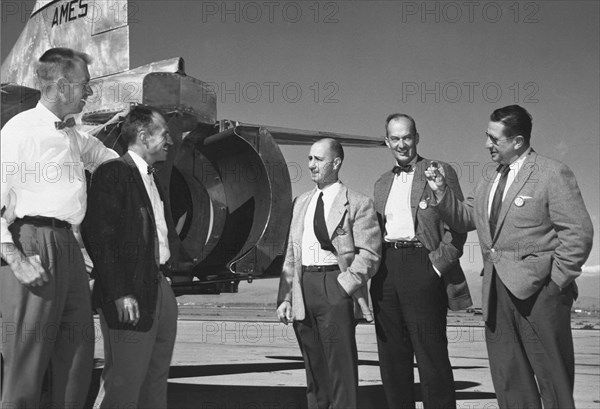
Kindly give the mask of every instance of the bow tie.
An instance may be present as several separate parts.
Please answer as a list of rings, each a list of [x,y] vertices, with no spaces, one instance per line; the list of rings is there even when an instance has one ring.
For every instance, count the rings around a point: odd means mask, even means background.
[[[66,127],[71,127],[75,126],[76,122],[75,122],[74,118],[70,117],[65,121],[58,121],[54,122],[55,126],[55,127],[57,130],[61,130],[65,128]]]
[[[153,175],[157,173],[158,171],[158,169],[150,165],[148,165],[147,170],[147,174],[149,175]]]
[[[413,167],[411,164],[406,164],[408,165],[396,165],[392,170],[393,173],[397,175],[398,174],[402,172],[409,173],[411,172]]]

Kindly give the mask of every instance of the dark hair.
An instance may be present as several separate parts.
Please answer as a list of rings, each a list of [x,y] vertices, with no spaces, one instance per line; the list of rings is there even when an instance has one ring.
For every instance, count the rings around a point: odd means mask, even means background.
[[[407,119],[410,123],[410,132],[413,136],[417,134],[416,122],[415,121],[410,115],[399,113],[393,113],[395,114],[390,114],[386,119],[385,123],[386,137],[387,135],[387,130],[389,123],[393,120],[397,120],[402,118]]]
[[[68,48],[62,48],[60,47],[47,50],[40,58],[36,72],[39,79],[43,81],[53,81],[58,79],[63,76],[68,78],[74,68],[76,63],[81,61],[88,65],[93,61],[88,54]]]
[[[331,139],[330,146],[330,147],[333,152],[335,157],[339,157],[343,163],[344,157],[344,152],[343,148],[341,144],[338,140],[334,139]]]
[[[504,135],[507,137],[514,137],[519,135],[523,136],[526,144],[529,145],[531,136],[532,124],[532,118],[528,111],[518,105],[512,105],[497,109],[490,115],[490,120],[493,122],[501,122],[504,126]]]
[[[131,109],[125,118],[121,130],[121,136],[128,147],[136,143],[138,132],[142,129],[152,132],[155,129],[156,125],[154,121],[154,114],[158,115],[164,118],[164,116],[160,110],[151,106],[137,105]]]

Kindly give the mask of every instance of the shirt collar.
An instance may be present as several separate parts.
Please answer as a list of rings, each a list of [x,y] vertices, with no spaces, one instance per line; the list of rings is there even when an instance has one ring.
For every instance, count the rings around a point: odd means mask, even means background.
[[[396,161],[395,165],[398,166],[402,167],[403,166],[409,165],[411,166],[411,170],[407,174],[413,175],[415,171],[417,162],[421,159],[419,155],[417,154],[410,162],[405,165],[402,165],[400,164]],[[393,175],[397,178],[402,172]]]
[[[319,193],[323,192],[323,197],[334,197],[338,192],[341,186],[341,182],[339,180],[334,183],[330,185],[329,185],[323,189],[319,189],[317,186],[317,192]]]
[[[518,171],[522,166],[527,156],[531,151],[531,147],[529,147],[520,157],[509,165],[510,169],[514,171],[516,170],[518,173]]]
[[[53,123],[61,120],[43,104],[40,102],[38,102],[35,108],[38,112],[38,118],[45,121],[50,121]]]
[[[131,150],[128,150],[128,152],[131,157],[142,175],[147,175],[148,173],[148,163],[140,156],[135,152]]]

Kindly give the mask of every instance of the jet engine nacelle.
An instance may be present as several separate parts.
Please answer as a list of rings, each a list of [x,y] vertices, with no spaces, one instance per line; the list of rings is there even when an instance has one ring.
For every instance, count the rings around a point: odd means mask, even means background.
[[[128,149],[120,136],[120,127],[117,122],[105,125],[114,115],[126,110],[130,104],[152,105],[162,110],[167,115],[169,130],[174,142],[166,162],[157,164],[159,182],[167,194],[166,198],[180,239],[172,253],[178,255],[172,278],[172,286],[177,294],[236,292],[239,280],[249,280],[264,275],[278,275],[282,267],[292,203],[290,178],[286,162],[277,144],[267,128],[216,120],[216,98],[204,82],[184,74],[183,59],[178,58],[150,64],[133,70],[93,80],[90,84],[95,93],[88,100],[82,116],[83,129],[90,130],[107,146],[122,154]],[[40,96],[39,92],[22,86],[3,85],[2,124],[19,112],[35,106]]]
[[[282,266],[292,203],[290,178],[286,162],[276,142],[267,129],[259,126],[242,126],[226,121],[216,122],[216,98],[205,83],[184,74],[182,59],[173,59],[92,81],[95,96],[84,109],[83,122],[89,124],[101,124],[131,103],[140,103],[157,107],[167,114],[170,133],[174,142],[166,162],[157,164],[159,181],[166,192],[167,199],[180,239],[178,251],[181,266],[190,267],[174,271],[173,287],[177,293],[206,293],[235,292],[240,278],[249,280],[262,275],[279,275]],[[126,145],[119,139],[119,127],[106,127],[96,136],[120,154],[126,152]],[[128,97],[115,100],[113,89],[128,89]]]

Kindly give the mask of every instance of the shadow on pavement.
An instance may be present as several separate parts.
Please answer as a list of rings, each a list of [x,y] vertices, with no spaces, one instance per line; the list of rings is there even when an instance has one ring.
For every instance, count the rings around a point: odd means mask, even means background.
[[[277,386],[278,379],[273,375],[273,385],[256,386],[250,385],[232,385],[192,384],[180,383],[176,380],[185,378],[298,370],[304,369],[304,365],[301,357],[277,356],[269,356],[270,359],[293,361],[287,362],[183,366],[172,366],[169,375],[168,398],[168,407],[180,409],[192,408],[197,409],[297,409],[306,407],[305,386]],[[363,386],[359,388],[358,404],[361,409],[385,408],[386,404],[382,384]],[[474,400],[495,399],[495,393],[486,392],[464,391],[480,384],[475,382],[456,381],[457,400]],[[87,408],[92,408],[94,400],[98,392],[101,372],[101,368],[94,369],[92,384],[88,398]],[[378,361],[359,360],[359,365],[378,366]],[[416,400],[421,401],[420,384],[416,383],[415,388]],[[475,366],[463,367],[461,369],[481,368]]]

